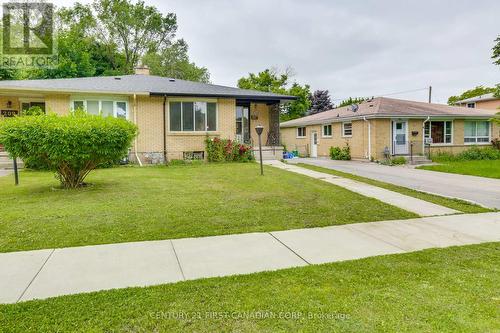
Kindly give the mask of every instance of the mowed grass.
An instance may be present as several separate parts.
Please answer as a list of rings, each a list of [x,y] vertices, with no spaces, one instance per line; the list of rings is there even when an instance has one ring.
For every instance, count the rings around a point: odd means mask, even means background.
[[[116,290],[55,298],[47,300],[0,306],[0,327],[7,332],[296,332],[493,332],[499,330],[500,274],[500,242],[471,246],[429,250],[407,254],[395,255],[248,275],[183,282],[152,287]]]
[[[191,237],[315,227],[372,221],[413,218],[414,214],[389,205],[323,182],[266,166],[264,178],[259,175],[259,166],[255,163],[243,164],[231,164],[160,167],[126,167],[97,170],[86,179],[92,186],[77,190],[58,190],[58,183],[51,172],[22,172],[20,178],[21,186],[13,186],[13,176],[0,177],[0,252],[135,241]]]
[[[468,161],[446,162],[442,164],[436,165],[422,166],[418,168],[428,170],[434,171],[476,176],[500,179],[500,160],[475,160],[473,161]]]
[[[383,188],[406,195],[430,202],[465,213],[477,213],[490,212],[493,210],[459,199],[449,198],[427,193],[418,191],[404,187],[380,181],[352,174],[344,172],[326,168],[311,165],[303,163],[299,163],[298,166],[321,172],[359,181]]]

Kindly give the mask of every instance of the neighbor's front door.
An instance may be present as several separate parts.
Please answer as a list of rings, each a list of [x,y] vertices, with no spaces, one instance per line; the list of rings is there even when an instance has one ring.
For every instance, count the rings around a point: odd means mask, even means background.
[[[319,155],[317,153],[318,147],[318,133],[316,132],[312,132],[311,135],[311,142],[310,157],[315,158]]]
[[[393,121],[393,155],[404,155],[408,154],[407,125],[408,127],[407,121],[397,121]]]

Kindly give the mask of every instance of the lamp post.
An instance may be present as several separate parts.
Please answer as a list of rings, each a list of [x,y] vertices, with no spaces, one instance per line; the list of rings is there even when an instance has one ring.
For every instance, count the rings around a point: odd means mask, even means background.
[[[255,127],[256,133],[258,134],[259,148],[260,164],[261,172],[261,176],[263,176],[264,175],[263,170],[262,150],[262,145],[261,136],[263,132],[263,126],[259,125]]]
[[[17,159],[15,156],[13,159],[13,164],[15,180],[15,184],[16,186],[19,185],[19,175],[18,170]]]

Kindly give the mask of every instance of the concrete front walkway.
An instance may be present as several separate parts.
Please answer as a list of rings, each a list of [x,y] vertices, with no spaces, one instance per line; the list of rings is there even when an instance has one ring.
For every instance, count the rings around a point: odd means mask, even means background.
[[[365,196],[374,198],[403,209],[417,214],[421,216],[433,216],[454,214],[459,213],[458,211],[422,200],[361,182],[307,169],[293,165],[287,164],[277,161],[266,161],[266,164],[288,171],[304,175],[333,184],[347,189]]]
[[[421,191],[435,194],[447,197],[457,198],[477,203],[486,207],[496,209],[500,209],[500,179],[496,179],[456,174],[417,169],[406,167],[394,167],[381,165],[374,163],[351,161],[334,161],[324,158],[312,159],[294,159],[289,161],[289,163],[305,163],[345,172],[393,184]]]
[[[129,243],[7,253],[0,254],[0,303],[11,303],[57,296],[118,288],[155,285],[202,278],[242,274],[362,258],[366,257],[415,251],[430,248],[500,241],[500,213],[483,213],[485,214],[443,216],[406,220],[366,223],[318,228],[197,238]]]

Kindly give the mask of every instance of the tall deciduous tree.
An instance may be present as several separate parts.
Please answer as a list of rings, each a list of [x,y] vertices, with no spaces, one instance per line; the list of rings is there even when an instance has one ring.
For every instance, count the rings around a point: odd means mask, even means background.
[[[155,7],[146,5],[142,0],[134,4],[129,0],[95,0],[92,6],[96,15],[96,35],[103,44],[108,45],[116,45],[118,49],[124,52],[126,69],[131,70],[147,52],[155,52],[166,47],[170,46],[177,30],[177,21],[175,13],[168,13],[164,15]]]
[[[210,79],[210,74],[207,68],[203,67],[199,67],[194,63],[189,61],[188,52],[188,44],[182,39],[177,41],[170,46],[158,52],[148,53],[143,59],[143,63],[149,66],[151,74],[165,77],[169,77],[186,80],[209,83]]]
[[[341,102],[337,107],[341,107],[348,106],[354,104],[358,104],[363,102],[367,100],[369,98],[357,97],[349,97],[349,98],[342,101]]]
[[[493,93],[498,89],[494,87],[490,87],[478,86],[476,87],[468,90],[459,95],[455,96],[450,96],[447,103],[450,105],[453,105],[458,101],[465,99],[471,98],[490,93]]]
[[[256,74],[250,73],[248,77],[243,77],[238,80],[238,87],[244,89],[250,89],[287,95],[296,96],[296,100],[289,103],[282,111],[281,120],[288,120],[298,118],[304,116],[311,106],[311,102],[309,98],[310,94],[310,89],[309,85],[301,85],[295,82],[289,88],[289,81],[292,74],[292,69],[289,68],[282,73],[275,69],[267,69]]]
[[[317,90],[310,96],[311,104],[311,108],[310,113],[313,114],[323,112],[332,109],[333,107],[328,90]]]
[[[493,48],[493,52],[492,59],[494,60],[494,64],[499,65],[500,67],[500,35],[495,39],[495,43],[496,43]]]

